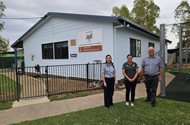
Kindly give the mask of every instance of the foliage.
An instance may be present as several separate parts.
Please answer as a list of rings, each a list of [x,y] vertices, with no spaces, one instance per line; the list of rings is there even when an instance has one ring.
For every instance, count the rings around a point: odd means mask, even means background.
[[[186,27],[190,27],[190,6],[188,2],[189,1],[183,0],[177,7],[174,12],[175,13],[174,18],[176,22],[176,24],[174,24],[172,29],[171,32],[173,32],[178,39],[179,37],[179,26],[184,26],[182,34],[182,47],[185,47],[187,42],[189,47],[190,45],[190,28],[186,28]],[[179,46],[179,43],[178,43],[176,48],[180,47]],[[188,36],[189,38],[189,39],[187,38]]]
[[[3,110],[12,108],[12,102],[0,102],[0,110]]]
[[[130,13],[129,9],[125,6],[127,5],[122,5],[121,8],[119,8],[116,6],[113,7],[112,12],[113,12],[112,16],[119,17],[117,16],[122,16],[128,19],[132,19]]]
[[[9,44],[9,40],[1,37],[0,35],[0,53],[7,52],[9,48],[8,49]],[[5,14],[2,12],[4,12],[6,8],[5,4],[1,1],[0,2],[0,19],[3,17],[5,17]],[[4,24],[6,23],[2,22],[2,24],[0,21],[0,29],[1,33],[3,28],[4,30]],[[1,54],[0,54],[1,57],[3,55]]]
[[[130,20],[131,20],[136,23],[145,28],[157,34],[160,34],[160,32],[159,28],[155,25],[156,23],[156,19],[159,18],[160,10],[159,6],[155,4],[153,0],[134,0],[134,6],[130,13],[129,9],[125,6],[127,5],[122,5],[121,9],[116,6],[113,7],[112,12],[113,12],[112,16],[123,16]]]
[[[44,124],[53,125],[84,125],[88,124],[93,125],[177,125],[190,124],[190,107],[189,103],[174,101],[165,99],[157,98],[156,105],[157,103],[157,107],[153,108],[151,105],[151,103],[143,102],[144,98],[140,98],[135,100],[135,105],[134,107],[125,105],[125,102],[115,103],[113,108],[112,106],[108,109],[103,106],[83,110],[64,114],[55,116],[42,118],[30,121],[21,122],[16,124],[23,125],[40,125]]]
[[[5,99],[9,100],[13,99],[17,99],[17,85],[16,81],[15,81],[12,79],[11,79],[5,75],[0,74],[0,100],[4,100]],[[22,85],[19,83],[18,83],[20,87],[19,92],[19,94],[22,90]],[[3,73],[5,73],[4,71]]]
[[[3,53],[8,51],[9,49],[9,42],[10,44],[9,39],[2,38],[0,35],[0,53]]]
[[[6,8],[5,4],[1,1],[0,2],[0,18],[5,17],[5,14],[2,12],[4,12]],[[4,27],[4,22],[0,23],[0,29],[1,33],[3,28],[4,29],[3,25]]]

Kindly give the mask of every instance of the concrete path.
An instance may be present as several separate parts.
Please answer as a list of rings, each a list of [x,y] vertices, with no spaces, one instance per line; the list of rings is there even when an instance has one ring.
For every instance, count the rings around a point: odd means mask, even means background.
[[[11,124],[12,123],[18,123],[22,121],[31,120],[32,120],[45,117],[58,115],[75,111],[91,108],[104,105],[103,98],[104,98],[103,93],[99,94],[91,95],[85,97],[81,97],[70,99],[63,100],[59,101],[47,102],[41,102],[38,104],[30,103],[33,105],[20,106],[16,106],[10,109],[0,111],[0,121],[1,125]],[[113,98],[113,103],[125,101],[125,90],[121,90],[123,91],[115,91]],[[146,91],[144,83],[140,83],[142,84],[137,84],[136,93],[136,98],[142,97],[146,97]],[[166,73],[166,87],[175,76],[169,73]],[[159,85],[157,94],[159,94],[160,90]],[[24,101],[19,101],[22,102]]]

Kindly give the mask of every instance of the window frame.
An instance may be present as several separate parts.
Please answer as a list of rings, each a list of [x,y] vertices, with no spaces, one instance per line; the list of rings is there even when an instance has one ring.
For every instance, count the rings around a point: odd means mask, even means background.
[[[133,38],[130,38],[130,54],[134,57],[141,57],[142,53],[141,55],[141,40]],[[137,46],[136,45],[136,41],[140,41],[140,56],[135,56],[137,55],[136,51],[137,52],[136,50]],[[132,40],[135,40],[135,55],[132,51],[132,46],[131,48],[132,45],[131,44]]]
[[[42,53],[42,59],[46,59],[44,60],[49,59],[51,59],[49,60],[54,59],[54,48],[53,47],[54,47],[53,43],[44,43],[46,44],[41,44],[42,51],[41,49]],[[49,45],[52,44],[52,57],[53,58],[49,58],[49,53],[50,52],[47,52],[47,56],[48,58],[44,58],[43,51],[43,45],[47,45],[47,50],[49,49],[48,46]]]
[[[61,60],[65,59],[63,60],[69,59],[69,41],[67,40],[65,41],[53,42],[49,43],[45,43],[41,44],[41,47],[42,51],[41,49],[42,55],[42,60],[58,60],[63,59]],[[55,53],[56,49],[56,43],[65,43],[63,42],[67,42],[67,58],[56,58],[56,51]],[[44,58],[43,51],[44,51],[43,46],[43,45],[47,45],[47,46],[50,44],[52,44],[52,48],[53,46],[52,51],[52,58],[49,58],[48,56],[48,52],[47,55],[48,58]],[[60,52],[61,54],[61,50],[60,48]],[[48,51],[48,46],[47,48]]]
[[[154,44],[155,46],[155,44],[151,42],[148,42],[148,48],[151,47],[150,44],[153,44],[153,48],[155,48]]]
[[[54,42],[54,58],[55,60],[60,59],[69,59],[69,44],[68,46],[69,42],[67,41],[62,41],[58,42]],[[59,43],[65,43],[63,42],[67,42],[67,46],[68,50],[67,48],[68,53],[67,54],[67,58],[60,58],[56,58],[56,44]],[[60,56],[62,57],[62,55],[61,51],[64,51],[60,49]],[[61,45],[60,48],[62,48]]]

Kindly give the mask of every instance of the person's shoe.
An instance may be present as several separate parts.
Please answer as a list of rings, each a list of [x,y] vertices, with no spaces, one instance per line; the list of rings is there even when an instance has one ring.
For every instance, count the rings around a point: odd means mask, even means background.
[[[156,104],[154,103],[150,104],[153,106],[151,107],[156,107]]]
[[[129,102],[126,102],[126,105],[129,105]]]
[[[131,106],[134,106],[134,104],[131,104]]]
[[[109,107],[106,107],[106,109],[109,109]]]
[[[147,99],[145,100],[143,101],[145,102],[152,101]]]

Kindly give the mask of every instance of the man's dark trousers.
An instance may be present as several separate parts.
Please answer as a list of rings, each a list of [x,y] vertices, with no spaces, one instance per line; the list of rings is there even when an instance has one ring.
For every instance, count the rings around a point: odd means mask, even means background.
[[[145,82],[147,95],[147,100],[151,100],[152,103],[155,103],[156,99],[156,95],[158,83],[158,75],[152,77],[147,75],[143,76],[145,77],[145,81],[143,82]]]

